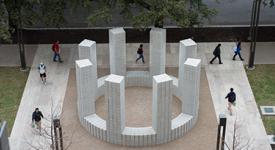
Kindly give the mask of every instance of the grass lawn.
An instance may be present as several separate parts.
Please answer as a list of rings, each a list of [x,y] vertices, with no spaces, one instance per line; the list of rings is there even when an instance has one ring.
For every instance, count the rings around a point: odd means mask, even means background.
[[[8,124],[8,131],[10,134],[15,119],[18,107],[20,103],[21,97],[24,90],[25,85],[29,72],[21,72],[18,67],[0,67],[0,122],[5,120]]]
[[[247,71],[248,78],[254,94],[258,106],[265,105],[270,105],[275,106],[275,65],[256,65],[256,69],[255,69],[251,71]],[[275,117],[273,116],[271,117],[263,117],[263,121],[268,134],[275,134]]]

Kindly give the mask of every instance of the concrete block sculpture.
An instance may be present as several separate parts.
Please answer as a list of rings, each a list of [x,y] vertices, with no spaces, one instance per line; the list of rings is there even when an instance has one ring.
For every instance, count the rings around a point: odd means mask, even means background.
[[[197,56],[197,44],[191,39],[185,39],[187,40],[182,40],[180,41],[179,52],[179,74],[178,87],[179,91],[184,91],[183,90],[184,82],[184,64],[188,57],[189,58],[196,58]],[[181,94],[181,98],[183,99],[182,94]],[[179,92],[181,93],[183,92]]]
[[[104,141],[116,144],[139,147],[140,146],[150,146],[158,144],[162,144],[176,139],[181,137],[193,127],[198,118],[201,59],[196,59],[196,43],[190,39],[184,40],[180,42],[179,71],[179,80],[175,77],[165,74],[165,49],[166,33],[165,29],[153,28],[150,32],[150,71],[130,71],[126,72],[126,54],[125,31],[121,28],[109,29],[110,46],[110,64],[111,74],[97,79],[95,70],[96,57],[95,42],[87,40],[83,40],[79,45],[79,55],[81,60],[76,61],[77,100],[78,116],[83,127],[94,136]],[[130,87],[137,86],[153,88],[152,117],[152,125],[147,127],[129,127],[125,125],[125,86]],[[108,103],[108,116],[106,121],[95,113],[95,100],[103,95]],[[171,112],[171,106],[172,96],[178,97],[182,103],[182,112],[176,117],[172,119]]]
[[[97,79],[97,59],[96,46],[96,42],[94,41],[89,40],[85,39],[78,45],[79,59],[89,59],[93,65],[93,68],[95,72],[96,76]],[[97,86],[96,83],[95,86]]]
[[[126,74],[126,36],[125,32],[123,28],[115,28],[109,30],[109,42],[110,60],[110,70],[111,74],[113,74],[125,76]]]
[[[156,132],[156,139],[157,143],[164,143],[164,142],[169,140],[169,138],[171,131],[171,112],[172,92],[172,86],[173,86],[171,77],[170,77],[166,74],[161,74],[163,75],[159,75],[153,76],[153,103],[152,108],[153,106],[152,113],[152,122],[153,128]]]
[[[198,116],[199,98],[200,78],[201,64],[201,60],[199,59],[188,58],[184,64],[184,69],[183,74],[184,72],[183,79],[183,94],[184,100],[183,98],[183,103],[182,107],[183,113],[188,114],[194,116]]]
[[[165,73],[166,55],[166,29],[157,28],[153,28],[150,32],[150,67],[149,69],[152,76],[156,75],[163,74]]]
[[[122,76],[115,75],[111,74],[108,78],[105,79],[105,100],[107,100],[108,104],[108,108],[107,129],[107,140],[111,143],[116,144],[120,144],[122,140],[121,135],[121,134],[125,127],[125,88],[124,77]]]
[[[95,113],[95,105],[94,101],[95,101],[96,88],[92,88],[95,86],[92,86],[95,82],[96,81],[95,72],[93,72],[93,65],[90,61],[89,59],[85,59],[81,60],[77,60],[76,63],[76,75],[77,95],[77,103],[78,113],[81,121],[83,121],[83,118],[88,115]]]

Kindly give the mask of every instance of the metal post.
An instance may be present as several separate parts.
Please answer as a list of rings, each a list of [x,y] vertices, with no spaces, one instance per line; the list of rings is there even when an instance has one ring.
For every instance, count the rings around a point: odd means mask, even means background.
[[[219,123],[218,127],[217,140],[216,150],[219,150],[220,146],[220,135],[221,125]]]
[[[219,123],[217,137],[217,141],[216,150],[224,150],[225,139],[226,129],[226,119],[227,121],[226,116],[225,114],[220,114],[219,116],[220,120],[219,118]],[[220,135],[221,127],[223,127],[222,138]],[[220,144],[221,142],[221,147],[220,148]],[[220,140],[221,138],[221,141]]]
[[[59,133],[60,143],[60,150],[63,150],[63,138],[62,131],[62,127],[60,125],[59,129]]]
[[[56,150],[63,150],[63,141],[62,134],[62,130],[60,122],[60,119],[56,119],[58,118],[54,119],[53,118],[54,128],[54,132],[55,136],[54,134],[55,140],[55,146]]]
[[[257,39],[258,29],[259,19],[261,4],[261,0],[254,0],[253,3],[252,14],[253,12],[252,17],[253,17],[251,22],[252,24],[250,31],[251,31],[251,40],[250,51],[250,55],[248,65],[248,69],[251,70],[252,70],[256,67],[254,66],[255,52]]]

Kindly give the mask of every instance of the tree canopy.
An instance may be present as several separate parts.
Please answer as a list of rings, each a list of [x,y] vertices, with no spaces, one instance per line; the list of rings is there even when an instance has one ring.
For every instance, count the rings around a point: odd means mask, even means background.
[[[181,27],[192,27],[195,25],[201,25],[205,19],[209,19],[216,14],[215,9],[208,8],[207,5],[203,3],[203,0],[0,0],[0,39],[6,41],[10,40],[11,35],[18,27],[20,28],[33,25],[33,24],[38,23],[48,26],[55,27],[59,27],[66,22],[64,14],[64,10],[67,9],[75,10],[75,8],[87,9],[89,13],[87,20],[90,25],[96,25],[96,23],[104,21],[108,23],[112,20],[116,19],[114,14],[118,12],[123,17],[135,27],[140,28],[144,28],[150,26],[163,27],[167,21],[172,22]],[[274,5],[274,0],[262,0],[263,5],[273,7]]]
[[[203,0],[98,0],[100,1],[92,0],[81,0],[84,7],[91,7],[95,3],[100,6],[89,14],[88,20],[90,24],[95,24],[99,21],[104,20],[108,22],[113,19],[113,14],[118,11],[122,16],[131,22],[134,27],[146,27],[152,25],[158,27],[163,27],[165,21],[169,20],[175,23],[181,27],[191,27],[194,25],[199,25],[206,19],[212,18],[211,16],[215,15],[216,11],[207,7],[208,6],[201,1]],[[79,0],[70,0],[75,2]]]
[[[27,26],[30,26],[37,22],[57,27],[65,23],[65,21],[63,13],[66,6],[65,0],[0,0],[0,39],[7,41],[9,41],[11,37],[11,32],[12,34],[15,30],[15,29]]]

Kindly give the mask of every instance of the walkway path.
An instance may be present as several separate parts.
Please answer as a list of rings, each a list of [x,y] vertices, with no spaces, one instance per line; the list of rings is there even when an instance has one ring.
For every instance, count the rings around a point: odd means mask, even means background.
[[[44,146],[48,147],[50,145],[44,145],[45,141],[49,141],[44,136],[40,136],[36,130],[36,129],[31,128],[31,121],[32,113],[36,107],[40,108],[40,109],[44,115],[45,119],[42,120],[42,128],[48,128],[45,130],[49,130],[49,121],[51,117],[51,114],[57,115],[60,114],[67,85],[68,78],[70,69],[76,56],[73,51],[75,46],[70,45],[62,46],[62,56],[64,59],[64,63],[56,63],[52,61],[52,53],[50,49],[50,45],[39,45],[35,56],[25,88],[17,114],[11,134],[10,139],[11,150],[22,150],[29,149],[30,145],[35,146]],[[47,84],[43,85],[40,80],[38,71],[37,70],[37,65],[42,61],[47,65]],[[44,132],[42,132],[42,135],[45,135]]]
[[[27,149],[28,143],[32,143],[32,145],[42,138],[34,132],[30,125],[31,123],[31,115],[35,107],[39,107],[47,118],[50,118],[51,114],[51,108],[56,109],[55,113],[57,113],[61,110],[66,88],[70,68],[74,66],[73,60],[77,57],[76,45],[63,45],[62,57],[65,59],[63,64],[55,63],[51,61],[52,53],[51,55],[50,45],[39,45],[37,50],[25,89],[21,101],[20,105],[11,135],[10,140],[12,150]],[[257,147],[257,149],[269,150],[270,148],[266,139],[266,135],[255,100],[244,70],[242,62],[231,60],[233,43],[222,43],[222,56],[224,64],[222,65],[208,65],[208,61],[211,59],[213,50],[217,43],[199,43],[198,52],[204,63],[209,84],[217,118],[220,113],[226,112],[226,101],[224,98],[231,86],[236,90],[237,96],[237,106],[234,111],[239,113],[234,113],[233,117],[229,116],[228,121],[227,136],[226,141],[230,144],[230,139],[234,122],[237,116],[239,133],[244,137],[248,137],[242,139],[249,139],[253,140],[253,146]],[[275,63],[271,57],[267,57],[262,54],[275,54],[273,50],[274,43],[262,43],[258,45],[263,47],[263,52],[256,56],[256,61],[264,63]],[[42,59],[48,67],[48,84],[44,86],[41,84],[36,67]],[[16,55],[15,51],[7,53],[7,49],[0,45],[1,51],[0,50],[1,56],[14,59]],[[174,60],[172,56],[177,56],[177,46],[170,46],[175,50],[171,50],[167,60],[169,63],[174,64]],[[107,55],[101,50],[99,58],[99,62],[104,63]],[[244,44],[244,57],[247,61],[248,44]],[[4,66],[10,61],[7,59],[0,59],[0,66]],[[44,120],[44,127],[48,122]],[[133,49],[133,54],[135,54],[135,49]],[[2,55],[4,50],[4,55]],[[269,60],[265,58],[270,58]]]
[[[232,61],[232,48],[234,45],[234,43],[222,43],[222,59],[223,65],[219,65],[217,60],[213,65],[209,65],[209,61],[213,57],[212,52],[215,47],[218,43],[200,43],[198,49],[200,57],[202,57],[205,67],[207,77],[215,110],[218,120],[218,115],[221,113],[225,113],[228,118],[227,126],[226,139],[227,144],[231,147],[234,127],[235,124],[237,138],[240,138],[238,146],[239,148],[243,146],[248,142],[248,146],[250,146],[258,150],[272,150],[268,142],[266,132],[263,125],[251,88],[244,69],[243,63],[240,61]],[[225,97],[231,87],[234,88],[237,95],[237,105],[234,111],[233,116],[230,116],[227,110],[227,101]]]

